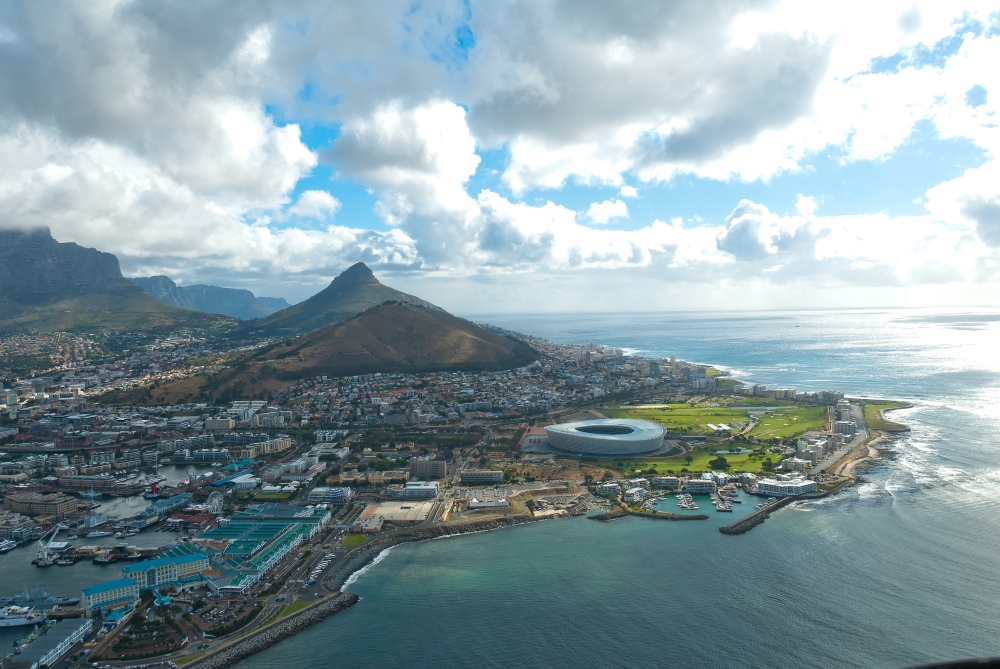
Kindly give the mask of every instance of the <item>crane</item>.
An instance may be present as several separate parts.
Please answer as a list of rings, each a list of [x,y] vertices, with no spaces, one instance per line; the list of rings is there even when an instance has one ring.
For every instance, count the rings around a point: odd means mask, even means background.
[[[58,534],[61,530],[68,529],[68,526],[61,523],[58,523],[49,530],[44,533],[38,541],[38,547],[33,564],[39,567],[47,567],[52,565],[54,561],[51,555],[50,548],[55,541]],[[51,536],[47,543],[45,540],[51,531]]]

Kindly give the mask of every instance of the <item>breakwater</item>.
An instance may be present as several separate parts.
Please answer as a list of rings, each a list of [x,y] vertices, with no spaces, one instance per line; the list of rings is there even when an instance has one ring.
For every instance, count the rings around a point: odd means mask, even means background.
[[[360,599],[355,593],[340,593],[335,596],[299,611],[276,623],[252,632],[246,637],[196,659],[185,665],[189,669],[225,669],[281,641],[294,635],[336,613],[352,606]]]
[[[655,511],[640,511],[628,510],[628,515],[646,518],[678,521],[687,520],[707,520],[710,516],[703,514],[695,514],[691,515],[677,514],[669,512]]]
[[[766,507],[751,514],[729,525],[718,528],[721,533],[729,535],[737,535],[745,533],[764,522],[771,513],[795,501],[798,497],[791,496],[784,497],[770,504]]]

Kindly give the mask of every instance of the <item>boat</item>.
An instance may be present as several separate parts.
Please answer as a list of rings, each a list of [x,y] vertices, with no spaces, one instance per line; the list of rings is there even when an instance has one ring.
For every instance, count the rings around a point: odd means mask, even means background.
[[[117,558],[112,554],[113,553],[109,551],[104,553],[100,554],[93,558],[92,562],[95,564],[111,564],[117,561]]]
[[[143,498],[148,500],[152,500],[157,499],[160,497],[156,482],[155,482],[150,485],[150,488],[147,492],[143,493]]]
[[[71,566],[75,564],[75,560],[67,558],[61,558],[55,561],[56,566]]]
[[[15,606],[25,607],[39,609],[48,609],[56,606],[67,607],[77,606],[82,601],[78,598],[56,596],[49,593],[40,587],[33,596],[29,592],[26,585],[21,593],[13,596],[0,596],[0,607]]]
[[[0,541],[0,553],[5,553],[10,551],[17,547],[17,543],[8,539]]]
[[[40,612],[28,607],[13,606],[9,606],[0,611],[0,628],[39,624],[46,622],[48,618],[44,612]]]
[[[112,536],[112,533],[108,531],[92,531],[85,536],[88,538],[98,538],[103,537]]]

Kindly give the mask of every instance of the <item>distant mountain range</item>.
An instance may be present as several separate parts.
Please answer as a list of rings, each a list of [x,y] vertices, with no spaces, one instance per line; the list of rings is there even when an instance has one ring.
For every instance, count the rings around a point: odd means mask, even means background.
[[[229,326],[234,322],[225,317],[171,307],[149,296],[140,288],[122,276],[117,258],[113,255],[70,243],[61,243],[53,239],[48,228],[38,228],[31,230],[0,230],[0,335],[28,332],[61,331],[91,332],[100,331],[154,331],[175,329],[179,327],[211,329]]]
[[[388,302],[397,302],[420,306],[432,310],[443,311],[438,307],[424,300],[381,284],[368,267],[360,262],[348,268],[337,277],[323,290],[304,301],[263,318],[241,325],[232,335],[237,338],[252,332],[258,335],[275,336],[287,336],[311,331],[335,323],[344,321],[374,306]]]
[[[347,320],[257,350],[213,376],[194,376],[152,388],[138,388],[104,400],[115,404],[172,404],[185,401],[229,402],[236,399],[273,398],[293,380],[318,375],[340,376],[384,372],[480,371],[509,369],[526,365],[537,359],[538,353],[521,341],[494,333],[439,309],[401,302],[390,302],[369,309]]]
[[[257,297],[249,290],[228,288],[199,284],[188,286],[179,286],[167,276],[158,275],[150,277],[136,277],[129,279],[142,288],[146,293],[170,306],[204,312],[221,314],[244,320],[248,320],[264,317],[290,306],[283,298]]]

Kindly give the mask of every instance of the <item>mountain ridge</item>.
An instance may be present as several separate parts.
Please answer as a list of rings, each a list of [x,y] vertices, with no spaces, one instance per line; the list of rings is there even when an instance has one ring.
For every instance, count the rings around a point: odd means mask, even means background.
[[[196,284],[189,286],[179,286],[169,277],[161,275],[146,277],[133,277],[129,280],[141,287],[146,293],[170,306],[204,312],[221,314],[242,320],[250,320],[267,316],[279,310],[291,306],[282,298],[258,298],[250,290],[229,288],[202,284]]]
[[[497,334],[442,310],[401,302],[388,302],[368,309],[347,320],[255,350],[227,369],[210,376],[191,377],[154,388],[139,388],[110,397],[107,401],[118,404],[170,404],[182,401],[202,401],[225,402],[237,399],[274,399],[291,381],[316,375],[345,376],[373,373],[418,373],[460,371],[492,371],[526,366],[538,358],[538,353],[524,342]]]

